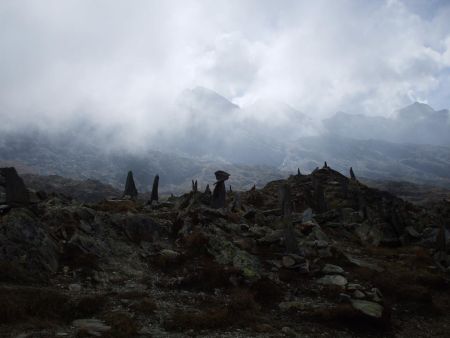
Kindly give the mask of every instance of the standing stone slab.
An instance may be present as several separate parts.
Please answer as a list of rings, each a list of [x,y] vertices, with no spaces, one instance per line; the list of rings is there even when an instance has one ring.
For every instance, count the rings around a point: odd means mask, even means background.
[[[156,201],[156,203],[159,199],[158,193],[159,181],[159,175],[156,175],[153,182],[151,194],[150,204],[152,204],[153,201]]]
[[[138,193],[134,180],[132,171],[129,171],[127,176],[124,193],[123,192],[123,196],[129,196],[133,199],[135,199],[137,197]]]
[[[22,179],[18,174],[14,167],[9,167],[5,168],[0,168],[0,175],[3,179],[0,181],[5,188],[6,194],[6,203],[13,206],[16,205],[26,205],[30,203],[30,198],[29,193]]]

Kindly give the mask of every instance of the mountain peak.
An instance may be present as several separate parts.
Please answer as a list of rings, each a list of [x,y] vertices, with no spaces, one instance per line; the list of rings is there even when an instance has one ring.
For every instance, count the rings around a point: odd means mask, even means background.
[[[205,110],[225,111],[230,110],[239,109],[239,106],[233,103],[225,97],[215,91],[204,87],[198,86],[191,89],[185,89],[181,94],[178,101],[180,104],[190,109],[197,110]]]

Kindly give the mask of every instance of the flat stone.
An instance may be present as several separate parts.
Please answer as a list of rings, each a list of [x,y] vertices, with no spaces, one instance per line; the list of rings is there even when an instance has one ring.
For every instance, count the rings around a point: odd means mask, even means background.
[[[69,290],[72,292],[80,292],[82,287],[80,286],[82,285],[78,284],[74,283],[75,284],[70,284],[69,286]]]
[[[357,299],[361,299],[365,298],[365,294],[361,291],[359,290],[355,290],[352,296],[353,296],[353,298]]]
[[[177,259],[180,255],[180,253],[176,252],[176,251],[168,249],[164,249],[160,251],[160,255],[164,257],[172,260],[173,259]]]
[[[288,256],[283,256],[282,260],[283,266],[288,268],[294,266],[296,262],[292,257]]]
[[[346,278],[340,275],[327,275],[317,280],[317,283],[324,285],[334,285],[342,287],[344,287],[348,282]]]
[[[96,336],[101,336],[101,333],[104,332],[108,331],[112,328],[111,327],[104,324],[104,322],[94,318],[90,319],[80,319],[73,321],[72,325],[78,329],[79,330],[87,332],[89,334]]]
[[[287,302],[282,302],[278,305],[281,311],[300,310],[304,310],[308,307],[302,302],[298,301],[289,301]]]
[[[376,264],[364,261],[364,260],[354,257],[348,254],[344,254],[348,261],[353,264],[359,267],[362,267],[367,268],[371,270],[373,270],[377,272],[382,272],[385,270],[384,269]]]
[[[331,264],[327,264],[323,267],[322,272],[322,273],[327,274],[341,274],[345,273],[344,269],[339,266]]]
[[[353,299],[350,304],[357,310],[361,312],[370,317],[376,318],[378,319],[382,317],[383,313],[383,306],[377,303],[365,300],[357,300]]]

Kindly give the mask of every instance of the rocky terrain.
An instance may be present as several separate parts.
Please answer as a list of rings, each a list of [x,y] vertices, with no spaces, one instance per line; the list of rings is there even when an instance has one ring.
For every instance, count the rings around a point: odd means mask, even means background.
[[[11,337],[306,337],[447,337],[450,329],[449,248],[450,201],[444,199],[425,207],[409,203],[389,193],[367,187],[355,177],[349,179],[326,165],[309,175],[300,174],[271,182],[261,189],[254,188],[244,191],[228,190],[228,173],[216,171],[216,184],[203,192],[193,180],[191,191],[182,195],[155,199],[158,181],[153,186],[152,202],[134,189],[133,175],[129,173],[125,193],[84,204],[61,193],[28,190],[14,168],[1,168],[0,180],[0,337]]]

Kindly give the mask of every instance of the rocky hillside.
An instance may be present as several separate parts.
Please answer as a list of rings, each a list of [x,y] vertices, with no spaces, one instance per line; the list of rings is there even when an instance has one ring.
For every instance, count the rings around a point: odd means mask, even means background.
[[[227,178],[227,173],[216,172],[218,183],[213,193],[193,191],[148,205],[145,200],[109,199],[94,203],[83,204],[60,195],[40,193],[28,195],[21,179],[10,169],[1,171],[0,186],[4,187],[0,200],[0,336],[11,337],[187,337],[430,337],[447,337],[450,324],[449,244],[450,202],[446,199],[426,208],[408,203],[388,193],[367,187],[355,179],[349,179],[327,166],[309,175],[298,175],[268,183],[263,189],[226,192],[224,207],[214,208]]]

